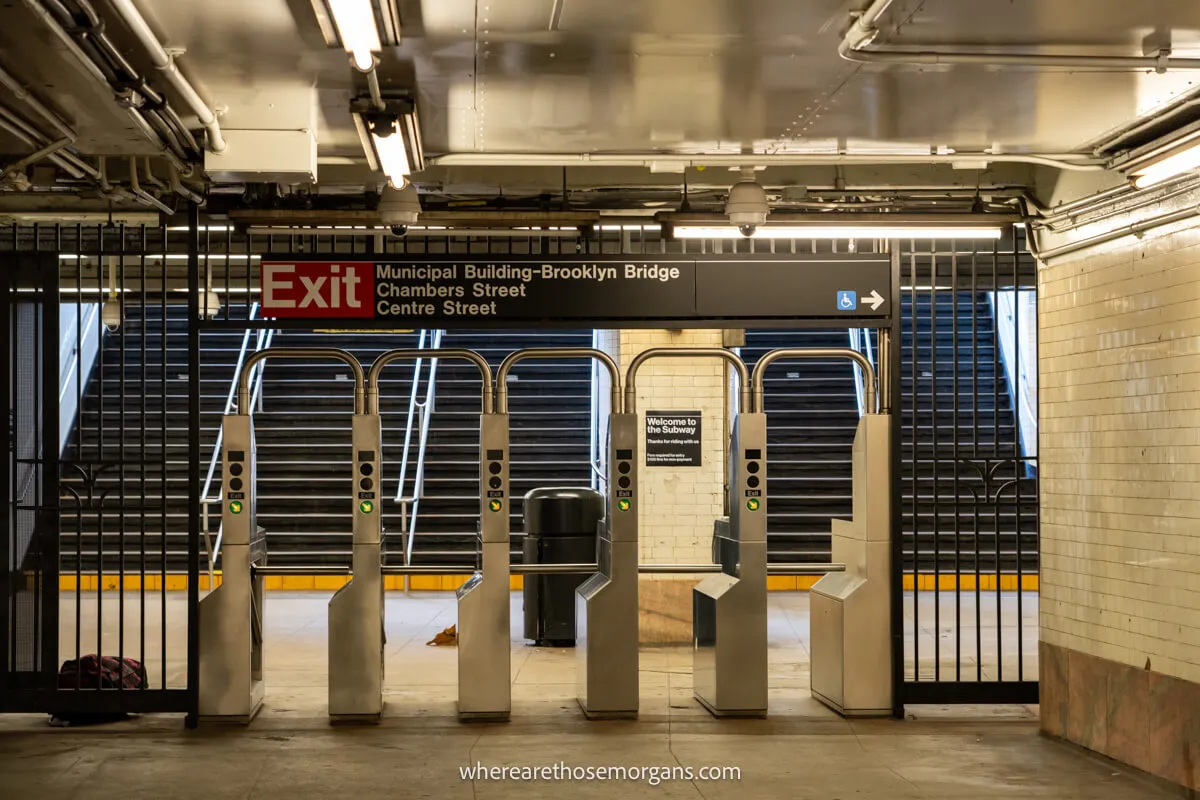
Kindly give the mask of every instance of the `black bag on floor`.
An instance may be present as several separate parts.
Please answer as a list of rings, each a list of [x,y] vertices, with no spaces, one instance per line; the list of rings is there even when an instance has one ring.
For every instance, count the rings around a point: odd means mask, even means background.
[[[57,686],[60,690],[122,689],[129,690],[139,690],[148,687],[148,679],[144,665],[131,658],[118,658],[89,654],[78,659],[65,661],[59,672]],[[125,713],[61,712],[51,714],[51,725],[61,726],[91,724],[122,720],[129,716]]]

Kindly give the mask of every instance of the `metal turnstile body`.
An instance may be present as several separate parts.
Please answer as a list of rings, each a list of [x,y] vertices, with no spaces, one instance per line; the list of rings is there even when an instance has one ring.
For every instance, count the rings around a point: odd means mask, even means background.
[[[510,538],[508,414],[481,414],[480,433],[480,510],[479,533],[480,559],[477,572],[458,591],[458,717],[462,720],[507,720],[511,714]]]
[[[694,696],[715,716],[764,716],[767,711],[767,685],[766,416],[762,413],[740,413],[734,421],[729,454],[728,519],[718,520],[714,533],[714,558],[721,564],[723,572],[706,577],[693,589],[693,670]]]
[[[352,422],[353,465],[353,490],[352,580],[334,594],[329,603],[328,670],[328,710],[334,721],[378,721],[383,710],[385,624],[381,545],[382,539],[379,493],[381,470],[381,422],[378,414],[356,414]]]
[[[255,574],[254,566],[266,561],[265,537],[256,524],[256,453],[251,417],[247,415],[226,415],[223,419],[221,546],[220,552],[221,584],[200,600],[199,609],[199,715],[204,718],[244,723],[250,721],[261,707],[264,695],[262,633],[263,593],[262,578]]]
[[[844,716],[891,716],[892,700],[891,563],[891,418],[889,414],[866,414],[860,419],[853,444],[853,520],[833,520],[831,558],[846,565],[845,572],[825,575],[810,590],[811,662],[811,689],[814,697]]]
[[[600,571],[587,579],[576,591],[576,634],[577,696],[581,707],[588,718],[624,718],[637,716],[639,701],[638,659],[638,579],[637,414],[611,414],[608,465],[609,489],[605,521],[600,530],[597,559]]]

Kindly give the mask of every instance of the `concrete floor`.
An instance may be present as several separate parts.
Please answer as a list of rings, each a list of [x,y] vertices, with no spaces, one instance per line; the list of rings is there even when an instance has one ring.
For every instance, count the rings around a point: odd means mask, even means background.
[[[916,708],[907,720],[844,721],[809,697],[807,594],[774,593],[770,618],[770,719],[715,721],[691,697],[690,654],[685,648],[646,648],[641,659],[642,714],[637,722],[586,722],[575,705],[572,651],[526,647],[520,639],[520,597],[514,595],[513,722],[461,725],[454,721],[455,649],[424,645],[439,630],[455,621],[453,594],[388,595],[387,710],[383,724],[368,728],[331,728],[325,720],[325,593],[269,595],[265,625],[268,692],[265,708],[249,729],[183,730],[178,717],[152,716],[97,728],[51,729],[42,717],[0,717],[0,798],[84,798],[106,793],[126,798],[308,798],[333,793],[355,798],[651,797],[840,799],[981,798],[1147,800],[1172,796],[1113,765],[1037,735],[1036,707]],[[488,766],[738,767],[741,779],[696,780],[463,780],[459,767]],[[946,608],[934,627],[932,606],[920,599],[915,618],[923,674],[938,663],[951,670],[957,643],[975,658],[974,624],[946,631]],[[161,636],[146,639],[152,683],[182,684],[180,597],[167,596],[168,661],[161,664]],[[981,618],[979,648],[989,668],[1013,668],[997,656],[1015,635],[1016,613],[1005,613],[998,627]],[[95,642],[96,621],[103,617],[107,651],[112,653],[119,627],[115,601],[98,616],[94,596],[81,605],[83,648]],[[140,603],[126,601],[126,654],[138,656]],[[162,620],[159,596],[149,597],[146,618],[156,635]],[[1024,599],[1021,617],[1036,619],[1036,602]],[[74,653],[74,624],[62,641]],[[941,659],[933,661],[933,642],[941,640]]]

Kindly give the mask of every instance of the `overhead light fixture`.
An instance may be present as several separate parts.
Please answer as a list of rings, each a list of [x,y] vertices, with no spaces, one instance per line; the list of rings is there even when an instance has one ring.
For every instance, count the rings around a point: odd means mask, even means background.
[[[372,144],[378,161],[380,171],[387,176],[392,187],[399,189],[406,185],[412,169],[406,145],[395,121],[389,125],[376,127],[371,133]]]
[[[715,226],[675,226],[673,235],[678,239],[878,239],[1001,239],[1001,226],[951,227],[938,227],[930,225],[904,225],[890,226],[880,225],[842,226],[809,225],[782,227],[769,226],[759,227],[749,232],[742,228]]]
[[[423,171],[425,165],[418,118],[416,108],[411,99],[384,99],[384,108],[379,109],[369,99],[363,98],[353,102],[351,108],[353,118],[370,168],[385,174],[393,188],[401,189],[407,184],[410,173]]]
[[[1134,187],[1138,189],[1144,189],[1158,184],[1184,173],[1200,169],[1200,141],[1196,141],[1175,151],[1161,159],[1131,172]]]
[[[351,56],[354,66],[362,72],[366,72],[374,68],[375,56],[382,48],[373,6],[371,0],[328,0],[328,5],[343,47]]]
[[[1136,189],[1149,188],[1186,173],[1200,169],[1200,120],[1176,130],[1112,160],[1107,166],[1111,169],[1118,169],[1126,174]]]

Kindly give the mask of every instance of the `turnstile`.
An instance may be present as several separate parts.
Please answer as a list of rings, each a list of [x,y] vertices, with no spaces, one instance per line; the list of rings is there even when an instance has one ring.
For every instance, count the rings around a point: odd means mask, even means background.
[[[585,357],[599,362],[607,370],[611,384],[606,512],[598,531],[597,560],[599,571],[585,580],[575,591],[577,696],[582,709],[589,718],[635,717],[638,710],[638,668],[637,459],[637,430],[635,416],[620,413],[621,384],[618,366],[606,352],[589,348],[534,348],[513,352],[501,363],[497,375],[497,414],[508,428],[507,379],[510,370],[522,360]]]
[[[763,716],[767,710],[767,685],[766,416],[760,412],[740,413],[734,418],[729,450],[728,517],[718,520],[714,531],[714,560],[721,565],[721,573],[708,575],[693,590],[693,692],[697,700],[716,716]]]
[[[199,713],[202,718],[247,722],[260,710],[265,695],[262,624],[264,607],[263,580],[255,570],[266,562],[266,538],[256,519],[256,446],[252,423],[249,378],[253,369],[268,358],[333,358],[349,365],[355,376],[355,413],[361,413],[363,397],[363,372],[357,361],[346,351],[330,348],[269,348],[248,356],[237,379],[238,413],[222,418],[222,454],[221,529],[215,550],[220,556],[221,584],[199,601]]]

